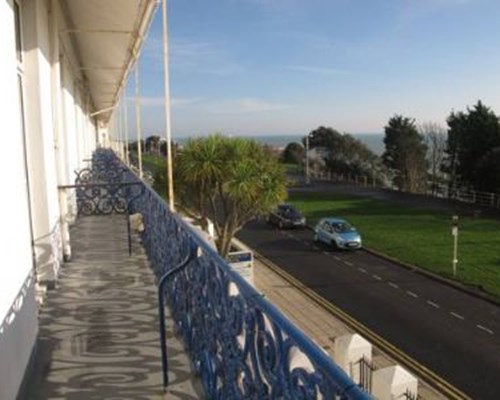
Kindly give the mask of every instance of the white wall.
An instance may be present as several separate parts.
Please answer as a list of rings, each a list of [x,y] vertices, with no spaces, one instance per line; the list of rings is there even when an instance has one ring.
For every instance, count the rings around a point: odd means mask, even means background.
[[[34,302],[34,293],[32,289],[21,292],[29,278],[32,267],[32,256],[27,177],[25,171],[25,160],[24,156],[20,101],[18,85],[13,6],[12,0],[0,0],[0,80],[2,112],[2,127],[4,142],[4,150],[0,159],[0,180],[4,188],[0,201],[1,218],[0,241],[2,259],[0,269],[0,396],[2,400],[14,399],[23,376],[37,331],[37,317]]]
[[[30,222],[29,217],[27,182],[23,145],[23,138],[16,61],[12,0],[2,0],[0,4],[0,55],[0,86],[2,90],[0,96],[10,101],[2,101],[2,128],[4,135],[6,148],[0,159],[0,180],[4,186],[3,194],[0,198],[0,208],[2,212],[0,234],[1,253],[2,259],[0,270],[0,321],[3,321],[32,267]]]
[[[13,0],[0,0],[0,102],[2,109],[3,154],[0,158],[0,180],[4,188],[0,201],[1,218],[0,239],[2,261],[0,268],[0,400],[15,399],[33,348],[38,330],[37,307],[35,300],[35,278],[51,281],[56,279],[61,260],[61,238],[68,211],[74,203],[70,193],[62,195],[57,186],[63,184],[71,184],[74,180],[74,170],[81,168],[95,147],[95,128],[88,114],[90,106],[76,65],[74,52],[67,38],[59,39],[57,25],[64,29],[65,23],[57,0],[19,0],[22,4],[24,59],[23,65],[18,65],[16,54]],[[23,131],[21,99],[18,81],[18,70],[23,77],[24,119],[26,127]]]
[[[51,74],[48,12],[45,1],[25,1],[23,7],[23,18],[24,50],[25,54],[24,67],[26,102],[26,138],[30,187],[34,236],[36,263],[38,281],[50,284],[56,280],[61,261],[61,242],[59,222],[60,217],[58,199],[57,179],[54,142],[54,130],[52,110]]]

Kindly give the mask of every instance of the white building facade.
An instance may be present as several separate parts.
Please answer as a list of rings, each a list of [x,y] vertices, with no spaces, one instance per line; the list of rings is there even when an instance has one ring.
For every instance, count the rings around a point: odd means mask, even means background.
[[[74,182],[74,171],[86,167],[95,147],[119,142],[118,132],[108,129],[116,114],[117,106],[129,73],[135,62],[156,6],[155,0],[0,0],[0,92],[4,150],[0,160],[1,183],[5,183],[0,202],[2,215],[0,233],[3,260],[0,269],[0,400],[15,399],[32,356],[35,352],[38,327],[38,303],[43,300],[44,292],[54,287],[63,262],[71,258],[69,227],[76,215],[76,200],[73,191],[57,188]]]

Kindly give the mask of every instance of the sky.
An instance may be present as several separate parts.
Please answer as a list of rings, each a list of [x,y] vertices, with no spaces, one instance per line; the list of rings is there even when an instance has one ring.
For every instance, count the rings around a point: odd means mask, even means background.
[[[417,123],[434,122],[446,127],[446,119],[452,110],[464,111],[480,100],[500,114],[500,0],[169,0],[168,6],[172,137],[198,136],[218,132],[234,135],[263,135],[306,134],[322,124],[347,133],[380,133],[391,116],[399,114],[416,119]],[[159,7],[140,58],[140,85],[144,136],[164,133],[162,36],[161,11]],[[128,87],[129,113],[133,114],[133,78]]]

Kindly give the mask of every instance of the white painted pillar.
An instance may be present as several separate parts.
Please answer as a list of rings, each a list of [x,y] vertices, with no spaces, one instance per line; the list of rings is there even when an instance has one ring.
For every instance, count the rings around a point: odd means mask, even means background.
[[[47,2],[23,2],[24,16],[23,30],[25,43],[31,43],[26,47],[24,76],[26,99],[26,135],[27,161],[30,183],[31,203],[33,222],[34,246],[38,280],[51,286],[56,279],[60,265],[61,253],[60,214],[57,185],[56,156],[54,146],[55,139],[54,134],[55,128],[53,124],[52,73],[50,61],[50,32]]]
[[[64,122],[62,112],[61,80],[59,50],[58,21],[56,14],[56,0],[51,0],[50,27],[51,55],[51,75],[52,93],[54,137],[54,144],[56,159],[56,169],[58,185],[65,185],[70,183],[65,163],[66,145],[63,133],[64,127]],[[68,218],[68,193],[64,190],[59,190],[58,195],[59,207],[60,211],[59,222],[62,244],[63,257],[66,261],[71,259],[71,251]]]
[[[337,364],[352,378],[355,383],[360,383],[360,360],[364,358],[370,362],[372,358],[372,344],[358,334],[349,334],[335,338],[334,347],[334,358]]]
[[[372,395],[379,400],[386,400],[401,399],[405,398],[405,393],[409,392],[417,398],[418,392],[418,380],[411,374],[399,365],[379,369],[373,372],[372,379]]]

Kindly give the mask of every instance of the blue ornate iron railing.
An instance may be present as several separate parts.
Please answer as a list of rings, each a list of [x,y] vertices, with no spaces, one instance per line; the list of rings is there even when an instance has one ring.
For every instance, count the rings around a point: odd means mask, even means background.
[[[182,336],[196,372],[200,374],[208,399],[367,399],[371,397],[359,387],[315,344],[238,274],[192,229],[177,215],[170,212],[164,200],[128,169],[124,177],[126,182],[140,182],[145,188],[144,194],[132,204],[132,212],[141,212],[145,228],[142,234],[142,242],[158,280],[170,272],[177,272],[168,279],[163,279],[166,298],[179,332]],[[118,160],[112,153],[100,150],[96,153],[95,161]]]
[[[128,215],[130,216],[132,204],[140,197],[144,194],[146,187],[143,182],[135,180],[131,181],[125,181],[126,176],[129,176],[129,171],[112,152],[104,150],[100,150],[93,155],[91,168],[85,168],[76,172],[75,185],[64,185],[57,187],[61,190],[73,189],[76,191],[77,211],[78,216],[118,214],[127,214],[128,248],[130,255],[132,250],[131,241],[131,231],[130,222]]]

